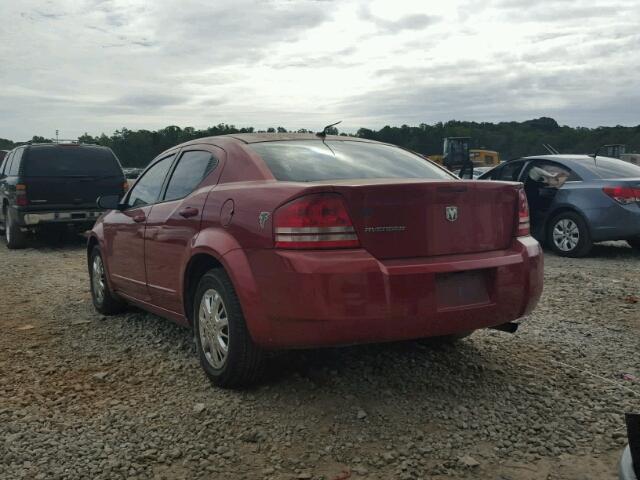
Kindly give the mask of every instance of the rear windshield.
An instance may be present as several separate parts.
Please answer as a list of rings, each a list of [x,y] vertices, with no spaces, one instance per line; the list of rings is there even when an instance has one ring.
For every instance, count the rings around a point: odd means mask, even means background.
[[[597,173],[602,179],[631,178],[640,178],[640,166],[635,165],[621,160],[597,157],[595,164]]]
[[[276,179],[282,181],[310,182],[317,181],[348,179],[391,178],[449,179],[456,178],[417,155],[393,146],[353,141],[328,141],[324,143],[319,140],[266,142],[252,144],[248,146],[262,157]]]
[[[25,176],[45,176],[62,177],[123,176],[122,170],[113,152],[107,148],[78,146],[32,146],[29,150],[22,173]]]

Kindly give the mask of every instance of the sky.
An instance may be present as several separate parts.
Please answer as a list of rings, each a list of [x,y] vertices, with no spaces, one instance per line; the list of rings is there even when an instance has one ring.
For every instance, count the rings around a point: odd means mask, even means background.
[[[0,0],[0,137],[23,141],[36,135],[74,138],[85,132],[96,135],[121,128],[154,130],[169,125],[202,128],[223,122],[240,126],[320,129],[341,119],[340,131],[353,132],[362,127],[443,122],[451,119],[494,122],[526,120],[546,115],[570,126],[639,125],[640,117],[640,0],[456,0],[438,1],[282,0],[128,1],[112,0],[64,1]]]

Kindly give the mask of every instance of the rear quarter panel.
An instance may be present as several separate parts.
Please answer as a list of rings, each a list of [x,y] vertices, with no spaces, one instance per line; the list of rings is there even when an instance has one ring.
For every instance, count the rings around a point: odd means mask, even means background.
[[[623,206],[617,203],[603,192],[606,181],[589,182],[585,181],[566,184],[560,189],[554,201],[553,210],[550,214],[549,219],[562,209],[570,209],[578,212],[586,221],[593,240],[600,241],[621,239],[640,234],[640,206],[636,205]]]

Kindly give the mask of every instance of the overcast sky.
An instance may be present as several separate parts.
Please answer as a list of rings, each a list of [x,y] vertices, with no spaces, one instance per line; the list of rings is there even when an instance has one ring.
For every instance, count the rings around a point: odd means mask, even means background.
[[[23,141],[35,134],[52,137],[58,128],[63,138],[73,138],[84,132],[110,134],[119,127],[155,129],[170,125],[204,127],[223,122],[241,126],[321,129],[326,124],[342,119],[341,131],[354,131],[359,127],[428,123],[451,120],[504,121],[552,116],[562,124],[586,126],[640,124],[640,0],[511,0],[409,1],[285,0],[123,1],[115,0],[61,1],[0,0],[0,137]]]

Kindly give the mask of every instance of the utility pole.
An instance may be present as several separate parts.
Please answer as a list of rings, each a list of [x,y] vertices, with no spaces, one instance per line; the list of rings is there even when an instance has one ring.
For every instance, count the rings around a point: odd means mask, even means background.
[[[58,139],[59,132],[58,128],[57,130],[56,128],[56,143],[59,143],[59,137]]]

